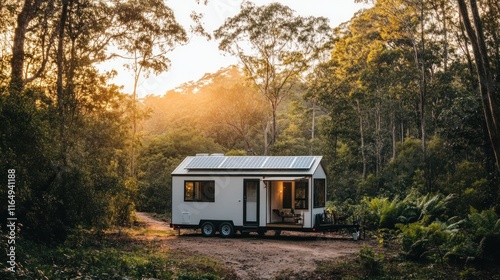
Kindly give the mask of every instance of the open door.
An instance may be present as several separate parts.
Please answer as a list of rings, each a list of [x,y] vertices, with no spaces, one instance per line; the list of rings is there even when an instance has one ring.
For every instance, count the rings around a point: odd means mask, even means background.
[[[243,209],[243,222],[244,226],[257,226],[259,222],[259,188],[260,180],[256,180],[246,179],[244,182],[244,198]]]

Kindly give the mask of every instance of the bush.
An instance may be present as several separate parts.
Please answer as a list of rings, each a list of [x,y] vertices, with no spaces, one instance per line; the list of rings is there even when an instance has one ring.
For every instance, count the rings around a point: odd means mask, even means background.
[[[415,261],[432,259],[435,260],[443,261],[446,254],[451,248],[451,241],[454,235],[458,233],[458,226],[462,223],[455,218],[445,223],[439,221],[435,221],[428,225],[425,225],[420,222],[412,223],[408,225],[397,225],[401,232],[400,236],[403,249],[403,254],[407,259]]]
[[[364,245],[358,254],[357,259],[363,269],[367,272],[368,276],[375,276],[382,275],[383,271],[382,261],[383,261],[383,254],[376,254],[370,246]]]

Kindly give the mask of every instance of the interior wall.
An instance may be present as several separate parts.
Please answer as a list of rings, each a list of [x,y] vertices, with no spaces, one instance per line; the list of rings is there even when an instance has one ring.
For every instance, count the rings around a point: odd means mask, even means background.
[[[277,222],[281,221],[281,218],[277,217],[276,215],[272,213],[272,209],[277,209],[281,211],[282,209],[282,198],[283,182],[279,181],[271,181],[270,195],[271,203],[270,202],[271,210],[271,222]]]

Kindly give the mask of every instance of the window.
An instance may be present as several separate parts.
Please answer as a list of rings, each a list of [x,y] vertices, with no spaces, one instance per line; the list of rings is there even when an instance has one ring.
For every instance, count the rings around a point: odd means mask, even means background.
[[[325,207],[325,200],[326,195],[325,190],[326,180],[324,179],[314,179],[314,208],[318,208]]]
[[[308,209],[308,182],[306,181],[296,181],[295,184],[295,209]]]
[[[215,201],[215,181],[185,181],[184,196],[184,200],[187,201],[213,202]]]

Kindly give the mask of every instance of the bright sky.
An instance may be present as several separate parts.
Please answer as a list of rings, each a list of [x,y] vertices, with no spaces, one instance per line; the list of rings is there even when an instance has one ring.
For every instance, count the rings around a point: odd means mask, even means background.
[[[168,55],[171,60],[171,67],[169,71],[157,76],[152,76],[146,80],[142,78],[138,87],[138,96],[143,97],[149,94],[162,95],[167,91],[189,81],[195,81],[201,78],[206,73],[213,73],[224,67],[238,63],[237,59],[218,50],[218,42],[214,40],[208,41],[204,38],[193,36],[188,44],[177,48]],[[196,4],[196,0],[166,0],[168,6],[173,10],[178,21],[188,30],[191,23],[190,15],[193,10],[204,14],[204,25],[207,31],[211,33],[224,23],[225,19],[236,15],[239,11],[242,0],[209,0],[207,5]],[[351,19],[355,12],[366,6],[354,3],[354,0],[278,0],[272,1],[254,0],[255,5],[264,5],[274,2],[279,2],[290,7],[298,14],[305,16],[322,16],[328,18],[332,27],[336,26]],[[119,62],[114,62],[112,67],[118,71],[118,76],[112,81],[116,84],[124,86],[124,92],[132,94],[133,84],[132,73],[126,70]]]

